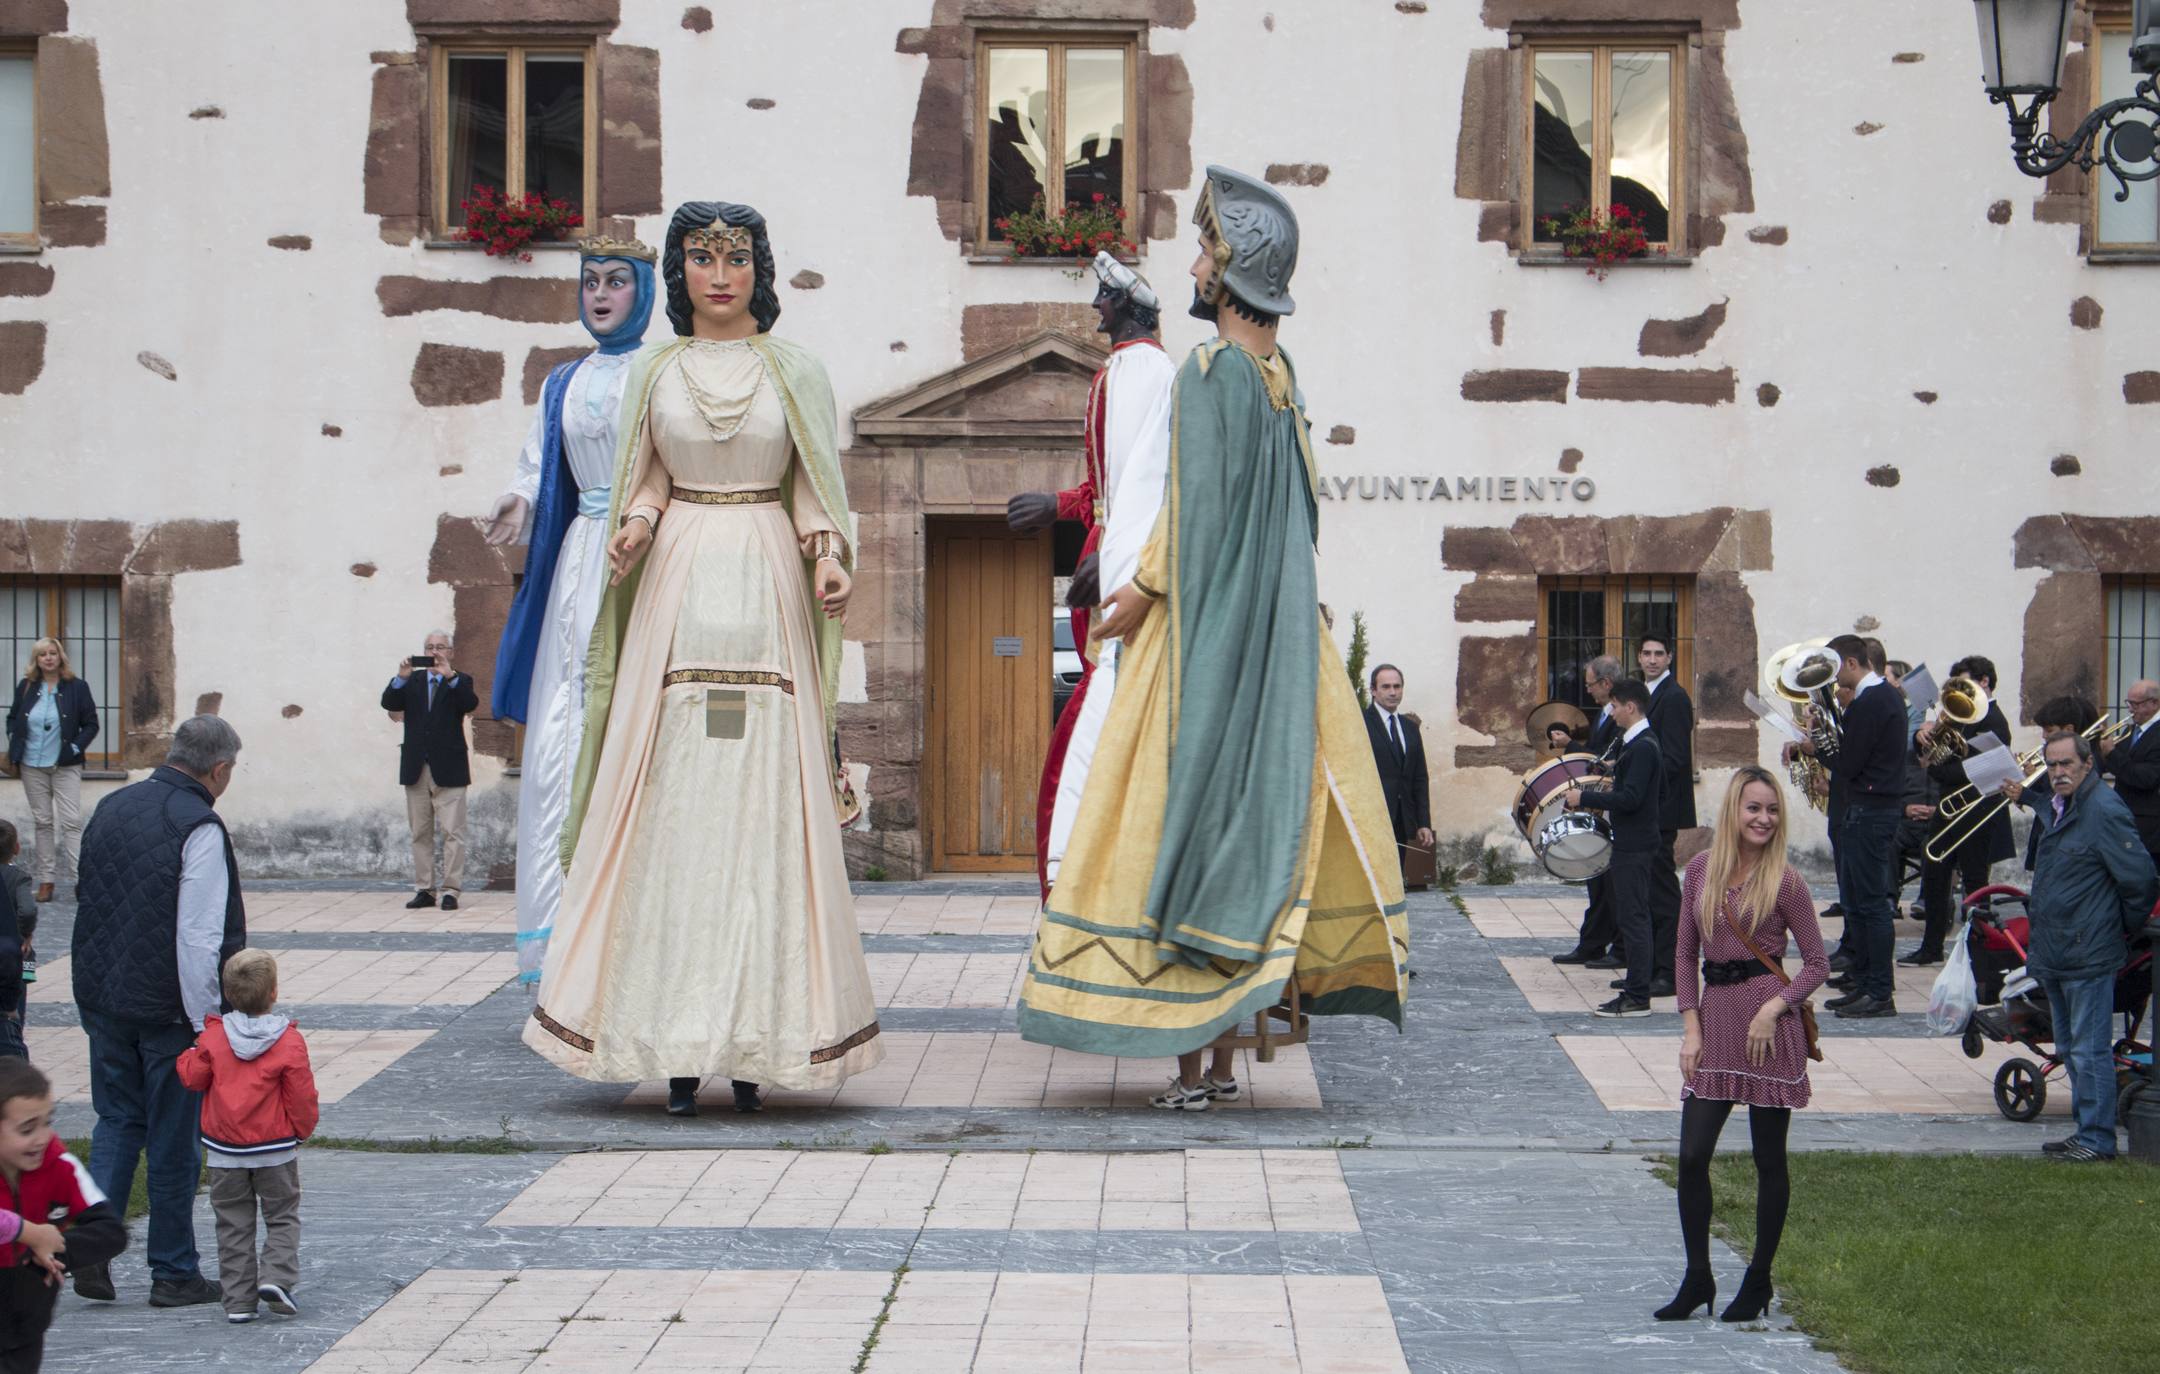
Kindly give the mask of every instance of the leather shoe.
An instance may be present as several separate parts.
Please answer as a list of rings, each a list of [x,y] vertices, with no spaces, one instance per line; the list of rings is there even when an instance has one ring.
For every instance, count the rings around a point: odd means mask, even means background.
[[[1892,1018],[1897,1015],[1897,1009],[1893,998],[1875,998],[1863,994],[1853,1002],[1836,1010],[1835,1014],[1842,1019],[1869,1019]]]
[[[1608,985],[1610,988],[1619,989],[1624,988],[1626,980],[1624,977],[1611,980]]]
[[[694,1117],[698,1114],[696,1094],[700,1081],[697,1077],[681,1077],[669,1079],[669,1097],[666,1109],[670,1115],[681,1117]]]
[[[207,1304],[220,1301],[222,1297],[221,1287],[198,1274],[184,1279],[174,1280],[154,1280],[148,1304],[155,1307],[168,1308]]]
[[[757,1083],[740,1080],[731,1080],[735,1110],[740,1113],[753,1113],[761,1110],[761,1101]]]
[[[1825,985],[1841,991],[1850,991],[1855,985],[1855,977],[1849,970],[1837,974],[1827,979]]]
[[[108,1264],[101,1263],[93,1265],[83,1265],[72,1272],[75,1295],[85,1299],[110,1302],[116,1300],[116,1292],[110,1276]]]
[[[1586,961],[1584,967],[1595,970],[1616,970],[1625,968],[1625,960],[1611,953],[1606,953]]]
[[[1819,918],[1833,918],[1842,917],[1845,913],[1841,902],[1833,901],[1819,913]]]
[[[459,901],[456,892],[445,892],[440,900],[440,909],[444,911],[453,911],[458,909]]]
[[[1828,961],[1829,966],[1834,974],[1841,974],[1849,972],[1854,967],[1855,959],[1849,954],[1840,952],[1831,956]]]
[[[1899,965],[1907,967],[1927,967],[1937,965],[1943,962],[1942,952],[1916,949],[1894,961]]]
[[[1674,982],[1669,978],[1652,979],[1649,988],[1649,994],[1653,999],[1676,996],[1676,990]]]
[[[1827,1010],[1838,1011],[1863,999],[1867,995],[1858,991],[1846,992],[1843,996],[1827,999],[1824,1005]]]
[[[53,899],[54,893],[54,883],[47,882],[39,885],[35,894],[35,900],[40,904],[50,903]]]
[[[1597,952],[1585,951],[1579,947],[1567,952],[1551,956],[1551,962],[1557,965],[1587,964],[1590,960],[1598,956]]]
[[[417,909],[430,908],[436,906],[436,898],[432,891],[425,889],[418,889],[412,899],[404,904],[406,909]]]

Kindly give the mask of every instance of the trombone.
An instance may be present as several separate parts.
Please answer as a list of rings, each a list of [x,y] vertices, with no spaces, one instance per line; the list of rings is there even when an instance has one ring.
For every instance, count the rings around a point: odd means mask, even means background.
[[[1954,820],[1975,805],[1986,801],[1970,782],[1941,797],[1937,804],[1937,815],[1944,820]],[[2097,745],[2122,738],[2134,722],[2127,717],[2111,726],[2107,725],[2107,714],[2103,715],[2080,734]],[[2018,764],[2029,773],[2037,770],[2044,775],[2044,745],[2016,755]],[[1995,800],[2002,801],[1998,794]]]
[[[1944,823],[1923,849],[1926,859],[1941,864],[2011,802],[2009,798],[1998,793],[1984,800],[1970,782],[1937,803],[1937,815]],[[2047,774],[2043,747],[2018,755],[2018,764],[2027,771],[2022,785],[2027,791],[2037,786]],[[2080,734],[2096,743],[2121,739],[2132,723],[2128,718],[2109,727],[2105,714]]]

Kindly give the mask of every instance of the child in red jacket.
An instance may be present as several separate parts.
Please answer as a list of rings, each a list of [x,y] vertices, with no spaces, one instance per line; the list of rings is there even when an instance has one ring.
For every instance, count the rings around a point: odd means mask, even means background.
[[[61,1274],[71,1268],[106,1264],[126,1247],[123,1220],[51,1129],[53,1106],[50,1081],[24,1058],[0,1056],[0,1374],[34,1374],[40,1368],[44,1341],[57,1301]]]
[[[244,949],[227,960],[223,972],[223,995],[235,1010],[228,1016],[209,1015],[196,1044],[177,1059],[177,1075],[188,1090],[203,1093],[200,1136],[206,1150],[219,1246],[219,1272],[227,1320],[237,1324],[256,1320],[258,1302],[283,1315],[298,1313],[291,1293],[297,1284],[300,1188],[297,1159],[298,1143],[313,1133],[319,1118],[318,1099],[304,1039],[286,1016],[273,1014],[277,993],[277,967],[272,955],[260,949]],[[258,1209],[264,1226],[259,1278],[256,1240]]]

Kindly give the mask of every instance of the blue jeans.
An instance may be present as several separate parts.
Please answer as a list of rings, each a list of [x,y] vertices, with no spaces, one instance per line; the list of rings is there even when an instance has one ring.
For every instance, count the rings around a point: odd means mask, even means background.
[[[1843,816],[1836,851],[1839,900],[1844,909],[1845,933],[1841,948],[1851,956],[1855,991],[1878,999],[1893,999],[1894,904],[1891,891],[1895,841],[1902,815],[1899,807],[1848,805]]]
[[[2038,975],[2047,999],[2058,1053],[2066,1059],[2077,1127],[2073,1140],[2106,1157],[2117,1152],[2116,1122],[2117,1088],[2112,1057],[2114,974],[2079,978]]]
[[[201,1276],[193,1228],[193,1203],[201,1176],[200,1097],[181,1085],[174,1065],[179,1055],[194,1044],[195,1034],[185,1022],[159,1025],[128,1021],[85,1011],[80,1016],[89,1041],[89,1071],[96,1120],[88,1165],[91,1177],[117,1208],[124,1209],[133,1185],[139,1156],[147,1152],[148,1234],[146,1256],[154,1280],[182,1280]]]

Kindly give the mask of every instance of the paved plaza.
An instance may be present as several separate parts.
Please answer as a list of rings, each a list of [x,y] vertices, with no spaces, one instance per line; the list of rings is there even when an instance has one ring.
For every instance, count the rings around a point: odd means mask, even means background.
[[[250,938],[280,957],[286,1004],[308,1035],[322,1091],[321,1145],[305,1150],[301,1316],[230,1329],[217,1309],[150,1310],[139,1242],[115,1266],[118,1304],[62,1298],[46,1368],[57,1371],[244,1369],[262,1374],[629,1374],[642,1370],[1228,1374],[1561,1374],[1565,1371],[1832,1371],[1840,1367],[1779,1316],[1754,1329],[1650,1321],[1682,1269],[1672,1196],[1645,1158],[1672,1149],[1677,1119],[1678,1017],[1599,1021],[1606,978],[1548,961],[1572,942],[1580,894],[1546,886],[1412,894],[1413,994],[1403,1035],[1371,1019],[1316,1022],[1310,1044],[1239,1059],[1245,1100],[1202,1114],[1150,1111],[1170,1064],[1079,1056],[1020,1041],[1012,1013],[1036,909],[1027,883],[861,884],[859,912],[887,1045],[886,1062],[831,1093],[773,1093],[763,1114],[739,1117],[714,1093],[695,1121],[666,1116],[664,1084],[589,1085],[559,1073],[517,1042],[531,994],[514,982],[511,898],[474,893],[457,913],[403,910],[404,890],[266,884],[249,888]],[[1923,1025],[1929,972],[1900,974],[1898,1019],[1848,1025],[1827,1017],[1814,1106],[1794,1122],[1797,1147],[2028,1152],[2059,1125],[2003,1121],[1988,1095],[1997,1052],[1974,1062]],[[65,958],[49,958],[31,1005],[31,1052],[54,1075],[66,1135],[90,1132],[84,1041],[69,1000]],[[60,951],[72,913],[60,907],[40,935]],[[1742,1262],[1719,1246],[1720,1289],[1735,1290]],[[208,1268],[215,1250],[206,1199],[196,1225]]]

